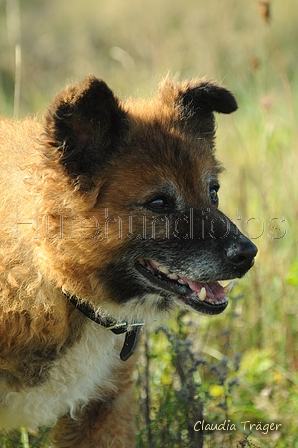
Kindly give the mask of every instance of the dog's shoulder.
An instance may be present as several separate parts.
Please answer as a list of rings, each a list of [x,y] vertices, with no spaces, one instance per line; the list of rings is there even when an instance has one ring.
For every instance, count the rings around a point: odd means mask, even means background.
[[[115,395],[116,386],[112,372],[118,372],[129,366],[121,362],[118,354],[122,341],[122,336],[115,337],[113,333],[90,321],[85,326],[80,339],[52,364],[46,381],[34,388],[28,386],[17,388],[12,395],[6,385],[2,388],[0,383],[0,401],[6,404],[5,408],[0,408],[0,420],[2,425],[8,429],[26,424],[35,425],[53,426],[57,420],[57,416],[65,414],[70,411],[71,416],[75,419],[77,411],[92,401],[97,401]]]

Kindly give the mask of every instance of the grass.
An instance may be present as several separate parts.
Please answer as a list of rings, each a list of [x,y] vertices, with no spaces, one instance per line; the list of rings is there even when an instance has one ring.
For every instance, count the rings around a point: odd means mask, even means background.
[[[237,286],[232,295],[229,309],[223,315],[213,318],[182,313],[157,332],[152,328],[143,347],[136,379],[137,383],[138,447],[197,447],[202,445],[202,433],[194,431],[194,424],[203,417],[205,421],[220,424],[226,420],[235,423],[236,430],[211,431],[205,434],[203,447],[298,447],[296,417],[298,410],[298,331],[296,322],[298,274],[296,224],[298,215],[297,142],[297,85],[296,54],[298,9],[295,2],[228,0],[221,2],[153,0],[149,3],[139,0],[100,2],[75,0],[70,10],[68,1],[52,2],[30,0],[22,3],[18,14],[17,1],[0,2],[0,114],[11,116],[16,112],[20,116],[43,110],[53,95],[68,80],[78,79],[90,73],[103,77],[120,96],[150,94],[160,78],[170,70],[175,79],[205,75],[220,80],[234,92],[239,104],[239,111],[231,116],[218,116],[218,155],[227,169],[221,180],[221,209],[237,223],[241,230],[252,238],[259,248],[256,266]],[[0,447],[49,447],[45,433],[42,439],[24,430],[0,437]],[[283,425],[276,431],[248,431],[241,422],[264,425],[272,422]],[[21,57],[18,52],[18,74],[15,69],[15,47],[21,43]]]

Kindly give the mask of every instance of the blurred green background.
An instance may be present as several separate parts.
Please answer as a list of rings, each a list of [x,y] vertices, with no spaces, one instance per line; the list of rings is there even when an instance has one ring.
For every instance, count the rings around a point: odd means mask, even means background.
[[[218,156],[227,169],[221,176],[220,206],[258,246],[259,252],[255,267],[237,286],[231,297],[229,309],[222,316],[210,317],[185,314],[170,322],[171,334],[162,329],[157,335],[152,329],[144,346],[136,377],[137,383],[138,447],[199,447],[202,442],[192,428],[202,412],[206,421],[222,423],[225,419],[236,422],[237,430],[206,433],[204,446],[298,447],[297,423],[298,405],[298,297],[298,270],[296,224],[298,217],[297,143],[298,57],[298,0],[273,0],[269,1],[245,0],[156,0],[96,1],[0,0],[0,115],[20,118],[36,112],[41,116],[54,95],[66,84],[92,74],[103,78],[121,99],[131,96],[147,96],[155,92],[159,81],[168,74],[175,80],[205,76],[220,82],[234,93],[239,103],[239,110],[231,116],[218,116]],[[24,430],[1,438],[2,447],[50,446],[44,433],[33,435]],[[283,424],[280,428],[265,435],[260,431],[245,432],[241,421]]]

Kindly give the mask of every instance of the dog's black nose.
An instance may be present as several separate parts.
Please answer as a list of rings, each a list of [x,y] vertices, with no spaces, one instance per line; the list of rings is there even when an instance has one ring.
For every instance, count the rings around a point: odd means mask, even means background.
[[[248,239],[245,236],[241,241],[237,242],[233,242],[225,251],[227,259],[234,267],[236,269],[244,273],[251,268],[254,262],[254,259],[258,251],[257,247]]]

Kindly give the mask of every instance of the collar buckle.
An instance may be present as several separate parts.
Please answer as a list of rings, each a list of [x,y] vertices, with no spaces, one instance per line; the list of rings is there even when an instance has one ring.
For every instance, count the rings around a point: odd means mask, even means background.
[[[137,346],[140,336],[141,330],[145,323],[144,322],[128,324],[126,321],[118,322],[110,318],[106,318],[104,319],[96,313],[94,309],[90,305],[85,302],[81,302],[76,296],[67,296],[72,304],[81,312],[87,317],[94,322],[105,327],[106,329],[110,330],[115,334],[121,334],[126,333],[124,343],[120,355],[120,359],[125,362],[134,352]]]
[[[124,321],[119,323],[116,322],[109,326],[105,326],[106,329],[114,332],[114,330],[117,330],[117,334],[118,334],[122,333],[127,332],[128,327],[128,323]]]

